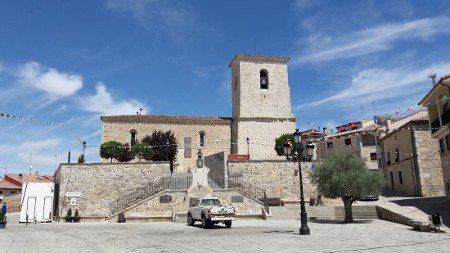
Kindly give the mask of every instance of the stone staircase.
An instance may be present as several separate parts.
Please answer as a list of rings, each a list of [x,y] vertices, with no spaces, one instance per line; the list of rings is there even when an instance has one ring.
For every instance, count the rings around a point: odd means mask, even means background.
[[[344,206],[306,206],[306,211],[308,215],[308,218],[324,219],[337,220],[343,220],[345,215],[344,214]],[[271,206],[270,211],[273,216],[272,219],[284,220],[289,219],[300,219],[300,207],[293,207],[275,206]],[[375,206],[364,205],[366,206],[352,206],[354,220],[355,219],[378,219],[378,218]]]

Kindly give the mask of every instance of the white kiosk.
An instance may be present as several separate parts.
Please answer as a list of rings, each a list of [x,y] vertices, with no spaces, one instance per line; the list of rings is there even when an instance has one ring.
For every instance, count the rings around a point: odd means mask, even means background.
[[[29,182],[23,184],[22,188],[21,207],[19,222],[23,223],[28,222],[51,222],[53,215],[54,184],[55,183],[49,182]]]

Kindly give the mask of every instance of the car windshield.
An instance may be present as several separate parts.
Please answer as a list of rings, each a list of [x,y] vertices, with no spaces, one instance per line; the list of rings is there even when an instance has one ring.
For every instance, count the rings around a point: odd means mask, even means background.
[[[205,206],[220,205],[220,203],[218,199],[204,199],[203,201],[203,205]]]

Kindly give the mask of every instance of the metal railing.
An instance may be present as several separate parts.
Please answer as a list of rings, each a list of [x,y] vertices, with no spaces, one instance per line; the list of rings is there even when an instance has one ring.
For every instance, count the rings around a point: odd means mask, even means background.
[[[127,208],[136,203],[156,194],[159,192],[169,188],[171,183],[171,178],[162,177],[154,181],[149,182],[147,185],[132,192],[110,203],[110,214],[113,215]]]
[[[250,183],[245,181],[240,177],[230,176],[232,177],[228,177],[228,188],[230,189],[234,189],[241,193],[257,200],[263,204],[266,211],[267,212],[269,212],[269,208],[268,201],[266,193],[266,191]]]

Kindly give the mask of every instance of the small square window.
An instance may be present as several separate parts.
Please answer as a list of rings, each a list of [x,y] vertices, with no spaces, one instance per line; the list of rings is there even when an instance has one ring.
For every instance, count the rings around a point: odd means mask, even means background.
[[[352,145],[351,138],[347,138],[346,140],[345,138],[345,145],[350,146]]]
[[[333,147],[333,142],[327,142],[327,147],[328,149],[332,149]]]
[[[371,160],[377,160],[377,153],[373,152],[375,153],[370,153],[370,156]]]

